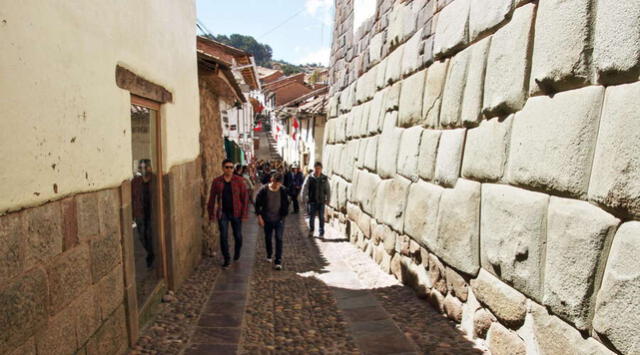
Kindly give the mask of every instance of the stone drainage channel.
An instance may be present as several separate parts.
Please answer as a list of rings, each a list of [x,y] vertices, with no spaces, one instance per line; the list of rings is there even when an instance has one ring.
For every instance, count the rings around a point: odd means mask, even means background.
[[[129,354],[246,354],[265,353],[382,354],[482,354],[487,352],[483,344],[469,340],[452,322],[431,308],[429,304],[415,296],[414,291],[399,284],[394,277],[382,271],[377,264],[336,231],[327,226],[327,233],[323,239],[316,237],[310,238],[301,216],[293,215],[287,218],[284,239],[284,270],[276,272],[266,260],[263,235],[253,217],[243,225],[244,241],[242,257],[227,270],[221,270],[217,260],[206,259],[175,296],[166,297],[156,321],[145,330]]]

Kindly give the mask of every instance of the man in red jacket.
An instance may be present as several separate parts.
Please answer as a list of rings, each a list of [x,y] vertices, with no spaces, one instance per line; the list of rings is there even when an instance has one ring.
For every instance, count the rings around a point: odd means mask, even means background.
[[[228,231],[230,223],[233,230],[234,242],[234,260],[239,260],[242,244],[241,221],[247,218],[248,214],[248,192],[243,178],[234,174],[234,165],[231,160],[225,159],[222,164],[224,171],[222,175],[213,180],[211,187],[208,205],[208,210],[210,221],[215,219],[218,221],[220,233],[220,245],[222,254],[224,259],[223,268],[227,268],[230,264],[230,257],[228,239]]]

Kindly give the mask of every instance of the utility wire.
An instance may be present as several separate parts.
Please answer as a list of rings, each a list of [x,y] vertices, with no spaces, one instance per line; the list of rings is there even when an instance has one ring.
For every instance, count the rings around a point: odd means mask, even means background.
[[[267,35],[271,33],[279,28],[297,16],[305,10],[305,8],[303,8],[292,15],[276,26],[258,37],[258,38],[262,38]]]

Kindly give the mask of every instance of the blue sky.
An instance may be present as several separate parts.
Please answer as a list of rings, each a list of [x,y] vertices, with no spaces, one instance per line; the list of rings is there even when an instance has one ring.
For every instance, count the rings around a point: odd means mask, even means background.
[[[197,0],[197,17],[205,25],[212,34],[228,34],[238,33],[255,37],[259,42],[269,44],[273,50],[273,59],[281,59],[296,64],[303,64],[311,62],[319,62],[328,66],[333,20],[333,0],[236,0],[232,1],[214,0]],[[286,20],[293,16],[290,20],[282,24]]]

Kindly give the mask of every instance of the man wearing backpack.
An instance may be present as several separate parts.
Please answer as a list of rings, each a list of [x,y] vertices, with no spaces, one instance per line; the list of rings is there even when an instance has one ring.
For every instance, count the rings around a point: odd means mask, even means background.
[[[309,236],[312,237],[313,235],[315,223],[315,217],[317,216],[319,220],[319,234],[320,238],[324,237],[324,209],[326,204],[329,203],[330,197],[330,187],[328,177],[322,173],[322,163],[316,162],[314,165],[314,172],[307,177],[302,188],[302,199],[304,204],[308,206],[309,214]]]

